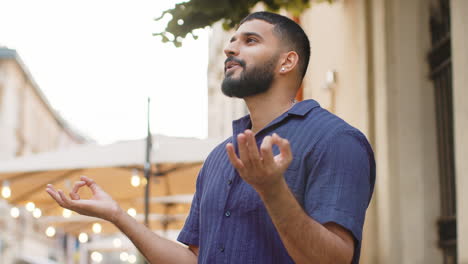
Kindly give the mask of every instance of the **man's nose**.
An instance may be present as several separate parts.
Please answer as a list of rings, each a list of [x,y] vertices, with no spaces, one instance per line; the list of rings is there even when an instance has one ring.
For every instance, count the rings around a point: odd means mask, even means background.
[[[225,47],[224,52],[227,57],[236,56],[240,55],[239,54],[239,50],[236,45],[235,42],[231,42]]]

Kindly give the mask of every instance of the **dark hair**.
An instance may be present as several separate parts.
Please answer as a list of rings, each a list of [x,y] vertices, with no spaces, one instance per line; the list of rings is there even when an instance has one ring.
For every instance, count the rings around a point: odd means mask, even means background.
[[[250,14],[246,17],[240,22],[239,26],[248,21],[257,19],[262,20],[274,26],[274,31],[280,40],[284,41],[289,48],[296,52],[299,56],[299,60],[298,64],[300,73],[302,78],[305,76],[307,69],[310,57],[310,45],[309,40],[303,29],[294,21],[284,16],[277,14],[269,12],[261,11],[263,12],[257,12]]]

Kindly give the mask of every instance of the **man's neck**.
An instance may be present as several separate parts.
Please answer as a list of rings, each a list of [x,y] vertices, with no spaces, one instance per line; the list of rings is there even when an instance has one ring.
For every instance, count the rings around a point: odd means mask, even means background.
[[[279,116],[290,109],[294,103],[294,98],[290,98],[289,96],[285,96],[281,94],[265,93],[246,98],[244,98],[245,101],[250,113],[250,117],[252,124],[252,132],[257,133],[270,123],[272,121]]]

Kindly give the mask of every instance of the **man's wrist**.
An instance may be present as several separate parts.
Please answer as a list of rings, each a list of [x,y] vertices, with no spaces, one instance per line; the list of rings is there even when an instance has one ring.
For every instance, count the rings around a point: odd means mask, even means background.
[[[263,190],[257,190],[261,199],[265,202],[272,201],[270,200],[275,199],[279,197],[283,192],[288,191],[288,186],[284,178],[282,176],[282,178],[273,184],[272,184]]]
[[[118,226],[122,219],[123,218],[127,215],[122,209],[119,205],[116,209],[109,220],[112,223],[117,226]]]

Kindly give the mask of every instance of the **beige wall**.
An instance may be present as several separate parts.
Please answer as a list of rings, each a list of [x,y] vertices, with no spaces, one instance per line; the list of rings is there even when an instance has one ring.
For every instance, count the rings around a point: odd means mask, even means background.
[[[458,247],[458,262],[461,264],[468,264],[468,194],[467,190],[468,186],[468,105],[467,101],[468,97],[468,77],[467,73],[468,65],[468,37],[467,33],[468,23],[468,1],[464,0],[451,0],[451,23],[452,43],[453,75],[453,91],[454,113],[455,166],[457,193],[457,225]]]
[[[305,83],[305,97],[317,99],[321,104],[364,132],[373,144],[377,166],[377,181],[373,201],[367,213],[361,263],[441,263],[441,252],[437,247],[436,221],[439,214],[439,203],[433,87],[428,78],[428,68],[426,57],[429,50],[429,2],[424,0],[409,1],[359,0],[349,0],[328,4],[316,4],[302,16],[302,24],[311,39],[311,58],[310,67]],[[329,70],[336,70],[337,83],[329,89],[325,89],[325,73]]]
[[[433,90],[433,85],[428,78],[427,54],[430,46],[429,24],[429,1],[422,0],[414,1],[375,1],[374,11],[375,19],[379,19],[379,15],[383,16],[384,22],[374,29],[377,35],[373,39],[376,46],[381,45],[382,54],[375,53],[376,97],[376,120],[381,118],[389,122],[382,127],[376,125],[376,134],[377,156],[381,153],[380,145],[389,145],[384,148],[386,159],[381,161],[388,166],[388,170],[381,171],[381,183],[376,197],[379,204],[377,213],[379,230],[388,233],[385,240],[378,248],[379,255],[387,257],[380,263],[442,263],[441,252],[437,247],[437,237],[436,222],[440,212],[439,192]],[[386,108],[379,108],[379,103],[385,100]],[[378,36],[377,31],[385,33]]]

